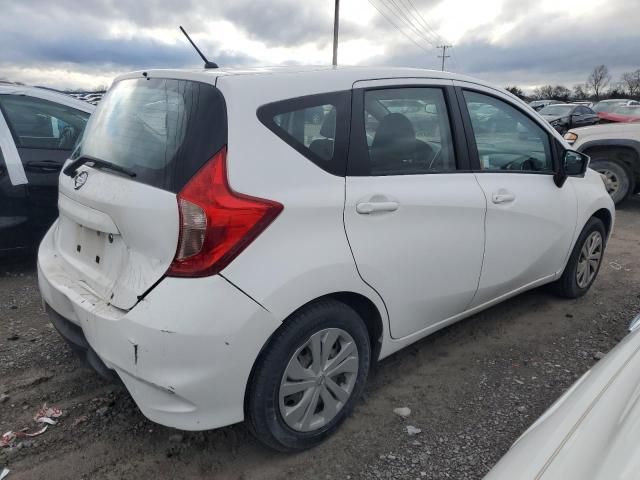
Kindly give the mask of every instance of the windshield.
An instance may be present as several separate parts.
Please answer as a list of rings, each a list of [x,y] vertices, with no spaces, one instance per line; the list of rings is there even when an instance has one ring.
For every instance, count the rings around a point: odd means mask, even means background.
[[[592,108],[595,112],[612,112],[618,107],[627,103],[625,102],[627,101],[613,102],[602,101],[595,104]]]
[[[185,80],[141,78],[122,80],[111,88],[90,119],[81,144],[74,154],[75,158],[82,156],[98,159],[126,168],[137,174],[134,180],[177,193],[201,166],[226,144],[226,109],[222,95],[213,85]]]
[[[640,106],[633,106],[617,105],[613,111],[615,113],[623,115],[632,116],[640,116]]]
[[[542,115],[555,115],[553,116],[569,115],[570,113],[575,107],[571,105],[551,105],[543,108],[539,113]]]

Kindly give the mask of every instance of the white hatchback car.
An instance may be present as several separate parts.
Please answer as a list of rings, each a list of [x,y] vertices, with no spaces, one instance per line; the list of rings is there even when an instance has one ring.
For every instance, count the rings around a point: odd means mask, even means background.
[[[82,142],[60,175],[59,218],[39,246],[39,287],[54,326],[102,373],[116,372],[144,414],[157,423],[188,430],[204,430],[245,420],[260,440],[279,450],[295,450],[313,446],[335,430],[357,402],[372,363],[437,330],[521,292],[553,281],[560,294],[573,298],[585,293],[594,282],[614,220],[614,207],[599,174],[587,169],[588,157],[571,151],[554,129],[514,96],[473,79],[445,73],[413,69],[336,68],[274,68],[238,71],[221,69],[134,72],[118,78],[91,118]]]

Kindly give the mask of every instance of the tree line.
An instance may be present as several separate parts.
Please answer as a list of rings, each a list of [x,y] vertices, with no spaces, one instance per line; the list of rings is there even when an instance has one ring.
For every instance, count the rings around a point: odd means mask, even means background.
[[[545,85],[535,89],[529,96],[520,88],[516,86],[505,87],[508,91],[522,99],[529,100],[551,99],[568,102],[573,101],[597,101],[608,98],[625,98],[640,99],[640,69],[630,72],[623,73],[617,82],[612,82],[612,77],[606,65],[597,65],[589,75],[585,83],[576,84],[570,89],[563,85]]]

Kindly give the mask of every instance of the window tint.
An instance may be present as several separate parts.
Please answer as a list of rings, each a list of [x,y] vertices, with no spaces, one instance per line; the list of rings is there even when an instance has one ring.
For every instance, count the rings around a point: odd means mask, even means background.
[[[410,87],[402,88],[371,90],[365,92],[364,105],[364,121],[369,159],[369,175],[397,175],[420,174],[456,170],[455,159],[447,108],[442,89],[437,88]]]
[[[526,115],[514,107],[503,101],[487,95],[469,91],[465,91],[464,96],[470,116],[482,170],[499,171],[512,171],[553,172],[553,167],[548,134],[545,130]]]
[[[226,144],[227,134],[226,108],[223,96],[213,85],[193,81],[155,78],[147,79],[125,79],[115,84],[100,103],[90,120],[80,147],[73,155],[98,158],[132,170],[137,174],[134,180],[177,193],[199,168]]]
[[[17,148],[51,149],[72,150],[84,129],[90,114],[64,105],[33,97],[21,95],[0,95],[0,104],[6,120],[12,131]]]
[[[348,128],[350,113],[350,92],[336,92],[326,94],[314,95],[286,100],[265,105],[258,109],[258,117],[260,121],[293,148],[324,170],[337,175],[344,175],[346,167],[346,150],[348,139]]]
[[[336,112],[336,106],[331,104],[323,104],[289,112],[279,114],[274,116],[273,120],[281,129],[298,143],[316,154],[324,161],[332,160],[336,126],[335,120]]]

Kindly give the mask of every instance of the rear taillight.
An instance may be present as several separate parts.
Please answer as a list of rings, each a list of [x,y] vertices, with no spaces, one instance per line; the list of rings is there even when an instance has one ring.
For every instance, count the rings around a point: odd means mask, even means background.
[[[180,218],[179,242],[175,257],[167,273],[169,276],[192,277],[208,276],[218,273],[226,266],[260,234],[276,218],[283,208],[280,203],[234,192],[227,183],[226,146],[203,166],[178,194],[178,203]]]

